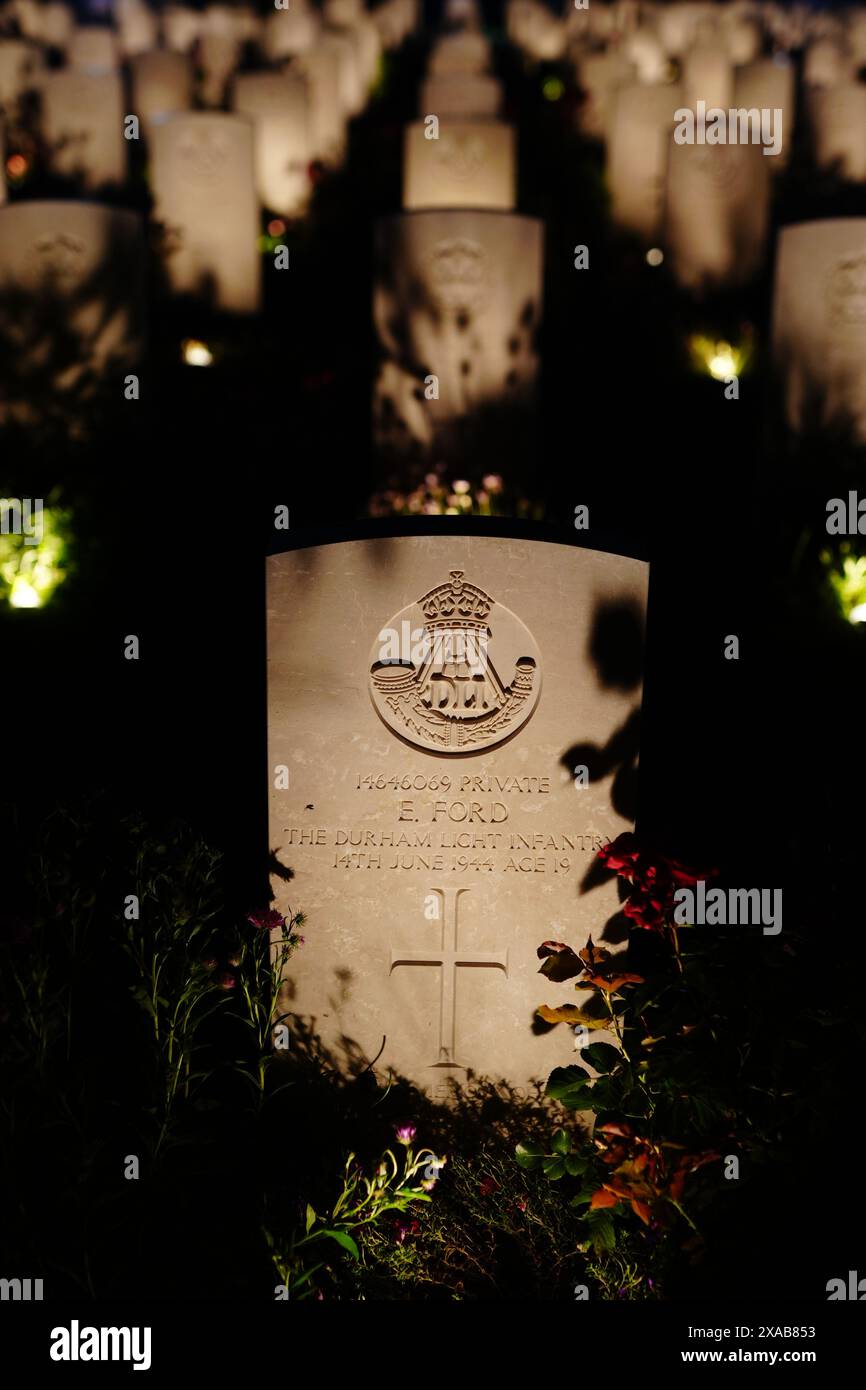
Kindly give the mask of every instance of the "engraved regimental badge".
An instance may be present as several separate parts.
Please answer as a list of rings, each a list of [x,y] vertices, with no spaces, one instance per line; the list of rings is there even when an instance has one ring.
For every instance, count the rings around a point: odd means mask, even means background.
[[[529,631],[517,616],[463,577],[463,570],[452,570],[449,579],[394,616],[374,642],[369,686],[376,710],[393,731],[419,748],[438,753],[470,753],[494,746],[516,732],[531,716],[540,695],[541,667],[539,650]]]

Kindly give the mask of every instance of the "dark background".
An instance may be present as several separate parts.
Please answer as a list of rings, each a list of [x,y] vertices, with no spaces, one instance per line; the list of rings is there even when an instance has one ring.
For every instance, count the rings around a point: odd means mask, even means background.
[[[496,446],[478,452],[472,477],[500,471],[536,502],[551,528],[568,530],[576,504],[588,504],[592,531],[616,534],[651,557],[638,826],[683,861],[719,865],[730,884],[784,888],[785,927],[806,929],[812,955],[803,993],[829,980],[835,997],[857,1012],[862,965],[862,903],[864,630],[847,626],[826,595],[819,558],[828,499],[864,483],[863,453],[836,439],[787,441],[775,418],[767,336],[773,256],[763,278],[746,290],[697,302],[677,292],[664,267],[650,269],[639,247],[614,235],[606,219],[601,152],[573,133],[578,94],[564,67],[524,73],[515,51],[499,46],[496,62],[520,136],[519,209],[546,222],[546,273],[540,402],[528,457],[503,459]],[[17,850],[54,803],[74,804],[97,788],[118,808],[187,819],[226,852],[228,907],[237,914],[267,899],[264,576],[275,504],[290,506],[293,543],[305,527],[355,522],[383,477],[370,446],[370,389],[375,359],[370,317],[372,220],[400,208],[401,137],[426,60],[426,39],[391,57],[384,91],[352,128],[347,168],[320,181],[309,221],[290,229],[291,271],[279,275],[266,265],[265,313],[252,324],[212,318],[203,307],[150,297],[150,345],[139,402],[108,402],[86,446],[7,433],[0,454],[2,495],[47,497],[55,488],[73,509],[73,573],[44,610],[0,613],[4,731],[0,798],[9,863],[3,877],[7,909],[25,896]],[[825,1157],[811,1146],[781,1161],[774,1193],[765,1193],[751,1276],[796,1293],[803,1231],[826,1172]],[[800,153],[776,195],[774,226],[815,217],[866,214],[866,194],[814,178]],[[735,402],[689,363],[686,336],[701,330],[736,341],[747,323],[755,328],[756,350]],[[857,1247],[848,1224],[811,1225],[815,1266],[832,1274],[850,1269]],[[183,367],[178,343],[197,336],[218,349],[209,371]],[[567,81],[561,100],[545,100],[541,81],[553,72]],[[37,173],[19,196],[37,197],[58,191]],[[123,639],[132,632],[141,638],[141,660],[123,660]],[[590,246],[590,271],[573,270],[573,246]],[[129,206],[148,206],[141,180],[123,198]],[[723,659],[728,634],[740,639],[739,661]],[[497,33],[499,7],[485,6]]]

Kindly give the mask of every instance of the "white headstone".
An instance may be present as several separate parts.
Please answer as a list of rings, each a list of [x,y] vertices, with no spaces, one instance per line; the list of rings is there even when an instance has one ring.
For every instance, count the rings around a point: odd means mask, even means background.
[[[604,140],[607,136],[616,95],[619,88],[634,81],[635,73],[632,64],[619,52],[613,50],[603,53],[593,53],[580,57],[576,64],[576,78],[585,95],[578,114],[578,125],[583,134],[593,139]]]
[[[133,101],[133,110],[148,131],[154,119],[190,109],[192,94],[192,70],[190,60],[186,55],[168,50],[157,50],[151,53],[140,54],[131,62]]]
[[[830,37],[817,39],[810,44],[806,51],[803,66],[803,80],[805,86],[832,86],[854,80],[855,74],[854,62],[851,53],[839,42]]]
[[[396,436],[431,443],[439,427],[482,406],[531,401],[538,369],[536,341],[542,306],[542,225],[537,220],[498,212],[424,211],[387,219],[377,225],[373,314],[384,358],[375,389],[374,428],[378,442],[386,446]],[[425,377],[435,376],[437,397],[424,399]]]
[[[694,291],[746,282],[758,271],[765,251],[769,217],[769,185],[771,157],[763,155],[760,145],[730,143],[716,145],[676,144],[672,137],[669,150],[665,221],[665,243],[670,252],[674,276],[681,285]]]
[[[75,16],[73,8],[59,0],[52,0],[44,6],[42,14],[42,41],[48,46],[62,50],[66,50],[75,26]]]
[[[284,1003],[290,1031],[318,1037],[333,1069],[351,1074],[375,1064],[384,1080],[401,1076],[444,1101],[473,1074],[532,1096],[553,1067],[574,1055],[568,1030],[532,1027],[540,1003],[585,1003],[590,994],[552,985],[539,974],[537,921],[553,936],[581,946],[620,907],[613,877],[581,892],[599,848],[630,826],[614,803],[611,775],[603,775],[590,794],[577,792],[561,761],[577,738],[601,749],[615,747],[636,720],[641,688],[605,688],[591,655],[608,611],[633,614],[637,643],[646,606],[648,565],[631,557],[558,544],[473,534],[347,541],[272,555],[267,562],[268,672],[268,766],[289,769],[287,790],[269,781],[270,847],[293,879],[272,878],[278,911],[304,910],[309,926],[305,945],[286,963]],[[381,665],[382,634],[404,628],[422,635],[399,669]]]
[[[87,397],[105,375],[115,376],[120,399],[125,372],[134,368],[143,346],[142,311],[145,245],[139,214],[75,201],[23,201],[0,209],[0,338],[14,349],[15,373],[7,373],[6,394],[12,416],[26,419],[28,382],[49,382],[58,404],[64,391]],[[12,308],[5,299],[8,290],[13,291]]]
[[[657,239],[662,225],[668,152],[675,112],[681,104],[681,88],[673,85],[653,86],[634,84],[619,89],[615,102],[607,146],[606,172],[611,198],[611,216],[616,225],[649,241]]]
[[[866,180],[866,85],[854,83],[843,83],[830,87],[814,87],[808,90],[807,101],[813,134],[815,163],[822,171],[835,172],[844,180],[859,182]]]
[[[375,83],[382,47],[377,27],[369,16],[365,15],[350,26],[358,49],[358,61],[362,80],[365,104],[370,87]]]
[[[422,118],[432,113],[440,119],[483,119],[499,117],[503,107],[503,92],[501,83],[496,78],[484,76],[429,78],[421,86],[419,114]]]
[[[69,38],[66,55],[69,68],[81,70],[93,69],[114,70],[120,67],[120,53],[118,40],[116,34],[108,28],[91,26],[78,26]]]
[[[738,68],[735,75],[734,109],[782,111],[781,147],[778,155],[767,158],[773,173],[787,165],[793,145],[793,135],[796,110],[794,72],[791,62],[783,55],[776,55],[775,59],[760,60]]]
[[[859,7],[849,11],[848,28],[848,44],[852,60],[856,68],[866,66],[866,8]]]
[[[5,17],[13,19],[17,22],[18,29],[23,37],[40,43],[43,37],[42,28],[43,10],[38,0],[10,0],[9,4],[5,6]]]
[[[639,82],[646,84],[656,84],[665,82],[669,61],[661,42],[655,33],[646,29],[636,31],[625,39],[622,48],[624,56],[633,66]]]
[[[656,23],[659,36],[668,54],[674,57],[682,57],[693,44],[699,32],[700,27],[712,15],[713,5],[687,2],[681,3],[659,5],[655,12]]]
[[[148,52],[157,46],[159,25],[157,14],[142,0],[115,0],[115,13],[121,51],[127,58]]]
[[[485,121],[468,123],[448,122],[441,124],[437,139],[427,139],[427,126],[420,122],[407,125],[404,134],[404,209],[473,208],[511,211],[516,201],[515,134],[513,127],[500,122]]]
[[[338,87],[340,107],[344,119],[347,120],[359,114],[364,105],[365,93],[360,62],[360,46],[356,37],[350,29],[324,31],[317,47],[322,47],[336,55],[338,67]]]
[[[365,15],[365,8],[363,0],[324,0],[322,10],[325,22],[329,25],[338,27],[351,24]]]
[[[229,81],[236,67],[241,52],[241,40],[234,33],[226,32],[221,28],[206,30],[199,39],[199,58],[203,72],[201,87],[201,99],[207,107],[217,107],[222,104]]]
[[[486,73],[490,65],[490,44],[482,34],[460,33],[440,38],[431,51],[428,67],[428,74],[432,77],[481,74]]]
[[[733,67],[727,52],[715,46],[697,46],[688,52],[683,63],[682,85],[683,89],[683,106],[696,111],[697,101],[704,101],[706,108],[730,109],[733,92]]]
[[[762,41],[761,27],[757,21],[739,14],[724,20],[722,31],[725,46],[731,62],[736,66],[742,65],[756,61],[760,56]]]
[[[293,4],[290,9],[276,11],[267,17],[264,24],[263,47],[265,55],[271,63],[285,58],[307,53],[313,48],[320,33],[321,25],[319,17],[315,10],[299,4]]]
[[[41,52],[35,44],[20,39],[1,39],[0,44],[0,111],[13,116],[17,111],[21,97],[35,89],[38,84],[43,61]]]
[[[90,72],[65,69],[46,74],[42,86],[42,132],[48,146],[50,167],[58,175],[79,180],[85,189],[94,189],[102,185],[125,182],[127,172],[127,144],[123,132],[124,106],[122,80],[119,72],[107,71]]]
[[[309,94],[309,110],[311,153],[313,157],[336,165],[343,157],[346,140],[346,117],[340,95],[341,48],[321,42],[295,60],[296,69],[306,78]]]
[[[233,109],[252,119],[255,133],[255,174],[257,194],[262,205],[271,211],[287,215],[297,215],[305,208],[310,192],[309,167],[311,156],[307,85],[301,76],[280,73],[254,73],[237,75],[234,84]]]
[[[219,309],[243,313],[256,312],[261,302],[261,270],[257,242],[259,219],[253,172],[253,125],[243,117],[218,113],[192,113],[173,116],[154,126],[152,141],[152,178],[156,220],[164,225],[174,250],[166,260],[168,277],[174,292],[208,295]]]
[[[775,274],[772,330],[774,359],[781,377],[787,421],[792,429],[833,428],[849,429],[860,444],[866,442],[866,219],[833,219],[785,227],[779,234]]]
[[[201,13],[187,7],[171,5],[166,7],[162,15],[162,27],[166,46],[174,52],[188,53],[196,42],[203,28],[204,18]]]

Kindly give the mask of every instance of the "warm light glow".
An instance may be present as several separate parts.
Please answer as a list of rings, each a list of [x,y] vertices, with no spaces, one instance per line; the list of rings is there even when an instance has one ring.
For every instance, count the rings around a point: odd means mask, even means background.
[[[565,87],[563,81],[556,77],[548,77],[543,83],[542,88],[542,92],[545,98],[550,101],[560,100],[564,93]]]
[[[28,534],[13,528],[8,515],[8,503],[4,503],[4,529],[0,536],[0,594],[13,608],[39,608],[47,603],[55,589],[67,576],[63,563],[69,514],[55,507],[43,506],[38,529],[34,530],[32,520],[28,517]]]
[[[852,624],[866,623],[866,556],[852,555],[849,542],[843,542],[838,557],[826,551],[820,557],[829,570],[828,578],[842,614]]]
[[[28,170],[28,162],[24,156],[20,154],[14,154],[7,159],[6,164],[6,172],[11,181],[16,181],[22,179]]]
[[[701,335],[692,335],[688,342],[693,361],[700,370],[705,371],[715,380],[723,381],[740,375],[748,359],[748,347],[736,347],[725,341],[716,341]]]
[[[9,596],[9,605],[17,608],[36,608],[42,606],[43,601],[39,593],[25,577],[19,575],[13,582]]]
[[[188,365],[198,367],[207,367],[213,363],[213,355],[205,343],[192,339],[187,339],[182,342],[182,353],[184,362]]]
[[[662,250],[658,248],[650,248],[646,254],[646,263],[652,267],[656,267],[662,264],[664,259]]]
[[[267,228],[268,234],[272,237],[280,237],[286,232],[286,223],[282,220],[278,218],[270,221]]]
[[[713,377],[718,380],[723,380],[728,377],[736,375],[736,366],[734,358],[730,350],[726,348],[711,358],[708,364],[708,370]]]

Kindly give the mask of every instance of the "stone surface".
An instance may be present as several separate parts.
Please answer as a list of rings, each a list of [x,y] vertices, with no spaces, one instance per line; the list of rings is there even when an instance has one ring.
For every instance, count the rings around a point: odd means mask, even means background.
[[[774,59],[761,59],[736,68],[734,88],[734,104],[735,108],[781,110],[781,147],[778,154],[768,158],[772,173],[781,170],[788,162],[792,148],[795,116],[795,77],[793,65],[781,54]]]
[[[658,85],[633,84],[619,89],[615,100],[607,148],[606,174],[611,197],[611,216],[615,224],[648,240],[656,239],[662,223],[669,140],[674,123],[674,113],[681,104],[681,88],[677,85]]]
[[[781,378],[787,420],[793,429],[833,427],[866,443],[866,219],[835,219],[786,227],[779,233],[773,303],[773,355]]]
[[[20,39],[2,39],[0,43],[0,107],[8,117],[17,115],[19,101],[27,93],[35,89],[39,81],[43,61],[41,51],[35,44]]]
[[[378,446],[399,446],[411,439],[425,444],[435,442],[438,429],[481,408],[529,406],[533,397],[538,369],[537,337],[542,313],[542,226],[537,220],[506,213],[455,211],[423,211],[384,220],[377,225],[373,312],[381,349],[381,364],[374,390],[374,436]]]
[[[257,243],[259,214],[253,175],[253,123],[241,116],[198,112],[172,116],[154,126],[151,143],[155,219],[165,226],[169,252],[165,265],[171,286],[177,292],[207,295],[221,309],[237,312],[256,312],[261,298],[261,269]]]
[[[143,345],[142,315],[145,249],[142,221],[138,214],[81,202],[27,200],[0,209],[0,349],[15,366],[14,378],[23,384],[27,398],[33,382],[52,392],[56,406],[67,392],[79,400],[86,399],[104,376],[112,374],[120,394],[125,373],[134,369]],[[12,373],[7,371],[5,397],[15,415],[19,409]]]
[[[233,85],[233,106],[236,111],[252,120],[254,125],[254,161],[256,190],[262,206],[280,214],[297,215],[305,208],[311,188],[308,172],[312,151],[311,147],[308,86],[302,76],[288,73],[252,73],[237,75]]]
[[[147,133],[154,119],[190,109],[192,95],[192,64],[186,55],[168,50],[158,50],[137,55],[131,62],[133,105],[132,110],[139,116]]]
[[[850,82],[837,85],[812,87],[807,94],[807,102],[812,130],[815,165],[823,171],[835,173],[844,180],[859,182],[866,180],[866,85]]]
[[[477,208],[511,211],[516,203],[515,128],[502,122],[474,122],[445,122],[440,126],[438,139],[427,139],[425,125],[419,122],[408,125],[404,133],[404,187],[403,204],[406,209],[443,208]]]
[[[472,1072],[526,1088],[574,1055],[565,1025],[535,1033],[534,1009],[543,1002],[584,1002],[587,996],[539,976],[538,945],[550,937],[582,948],[589,933],[597,943],[619,906],[615,883],[584,884],[598,848],[628,826],[625,788],[635,759],[641,636],[649,567],[634,559],[564,545],[489,537],[432,535],[357,541],[299,549],[268,559],[270,848],[295,877],[272,879],[278,909],[306,913],[305,944],[287,964],[284,1001],[297,1042],[307,1029],[318,1035],[341,1068],[358,1071],[374,1060],[383,1077],[390,1069],[437,1093]],[[593,764],[605,767],[584,791],[574,786],[573,763]],[[613,767],[608,751],[619,732],[624,744]],[[275,789],[278,767],[288,768],[288,789]]]
[[[696,291],[745,283],[757,273],[763,260],[769,224],[770,170],[773,158],[764,155],[759,144],[678,145],[672,136],[669,147],[665,217],[665,243],[670,252],[673,275],[683,287]]]
[[[48,149],[50,166],[56,174],[77,180],[85,190],[94,190],[105,184],[118,184],[125,181],[127,169],[127,144],[123,135],[123,87],[120,73],[112,71],[87,72],[70,69],[50,72],[45,76],[42,88],[42,130]]]
[[[495,118],[499,116],[503,105],[503,91],[501,83],[495,78],[480,74],[429,78],[421,85],[419,115],[423,118],[430,114],[437,115],[440,120],[448,118],[461,119]]]

